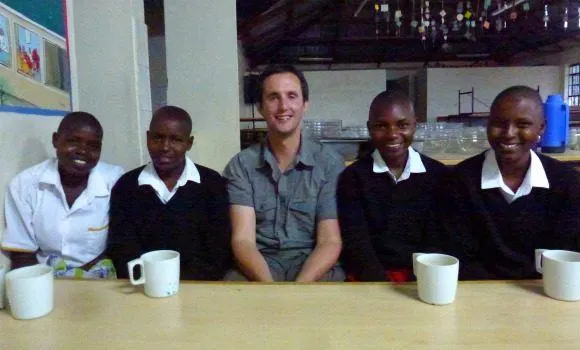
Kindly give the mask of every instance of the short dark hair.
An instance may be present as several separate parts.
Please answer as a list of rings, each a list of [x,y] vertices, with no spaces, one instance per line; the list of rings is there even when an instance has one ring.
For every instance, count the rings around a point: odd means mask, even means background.
[[[155,120],[161,118],[166,118],[178,121],[184,123],[186,127],[189,135],[191,134],[192,128],[192,119],[187,111],[179,107],[170,105],[165,106],[161,107],[155,111],[152,118],[149,126],[150,130]]]
[[[88,126],[94,128],[101,137],[103,136],[103,129],[99,121],[91,114],[87,112],[79,111],[74,111],[65,115],[59,124],[57,131],[60,134],[68,131],[72,131],[82,127]]]
[[[261,74],[257,77],[256,91],[259,103],[262,103],[263,96],[264,81],[270,76],[276,74],[286,73],[290,73],[294,75],[300,80],[301,90],[304,102],[309,101],[309,90],[307,81],[304,75],[301,71],[297,69],[293,66],[288,64],[283,65],[271,65],[267,66]]]
[[[407,105],[414,114],[414,107],[412,102],[406,94],[398,90],[388,90],[380,93],[375,97],[371,103],[369,110],[369,120],[374,116],[378,108],[384,108],[385,106],[397,104],[403,105]]]
[[[529,99],[535,102],[542,112],[543,110],[543,102],[541,96],[537,90],[529,87],[520,85],[509,87],[500,92],[494,99],[490,108],[490,112],[494,110],[501,101],[506,97],[523,98]]]

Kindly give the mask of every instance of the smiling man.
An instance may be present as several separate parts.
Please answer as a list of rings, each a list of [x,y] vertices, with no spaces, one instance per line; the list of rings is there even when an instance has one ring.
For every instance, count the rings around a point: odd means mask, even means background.
[[[302,137],[301,122],[308,108],[308,85],[302,73],[291,66],[270,66],[260,75],[258,82],[259,110],[267,123],[268,133],[265,142],[247,148],[235,156],[226,167],[224,175],[228,180],[230,211],[233,229],[231,245],[239,268],[225,276],[229,280],[272,281],[293,281],[302,282],[321,281],[343,281],[345,276],[341,268],[336,266],[342,243],[336,213],[335,191],[337,178],[343,167],[343,160],[321,144]]]
[[[57,276],[96,278],[109,278],[115,275],[111,262],[103,257],[107,238],[109,219],[108,213],[111,188],[123,172],[122,168],[99,161],[103,135],[103,130],[97,119],[89,113],[81,112],[71,112],[64,117],[52,138],[52,142],[56,152],[56,158],[50,159],[23,171],[12,180],[7,191],[5,203],[6,229],[1,248],[10,253],[13,268],[40,263],[52,266]]]
[[[229,267],[231,258],[229,242],[230,236],[230,226],[228,214],[227,194],[223,178],[215,171],[195,163],[186,156],[186,152],[191,149],[193,142],[191,118],[185,110],[174,106],[165,106],[156,111],[153,115],[147,135],[147,146],[152,162],[124,174],[114,187],[111,199],[111,222],[108,255],[113,259],[118,277],[127,278],[127,262],[147,252],[154,250],[168,249],[180,252],[181,272],[181,279],[192,280],[220,280]]]

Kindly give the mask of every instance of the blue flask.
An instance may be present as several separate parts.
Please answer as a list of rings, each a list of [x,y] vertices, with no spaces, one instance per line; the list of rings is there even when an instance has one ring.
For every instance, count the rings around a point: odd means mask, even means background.
[[[549,95],[544,105],[545,129],[541,144],[541,151],[544,153],[561,153],[565,152],[568,141],[569,119],[569,107],[563,100],[562,95]]]

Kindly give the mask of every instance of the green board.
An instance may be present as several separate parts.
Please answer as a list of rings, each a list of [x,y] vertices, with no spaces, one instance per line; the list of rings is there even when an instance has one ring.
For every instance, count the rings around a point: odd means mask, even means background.
[[[27,17],[34,22],[62,36],[65,35],[64,10],[63,5],[64,0],[0,0],[0,2]]]

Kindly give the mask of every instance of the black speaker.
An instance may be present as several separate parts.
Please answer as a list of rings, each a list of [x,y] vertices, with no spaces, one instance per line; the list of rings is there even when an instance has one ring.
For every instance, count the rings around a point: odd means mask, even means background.
[[[244,76],[243,82],[244,92],[244,104],[253,104],[259,102],[259,99],[257,95],[257,84],[258,74],[250,74]]]

